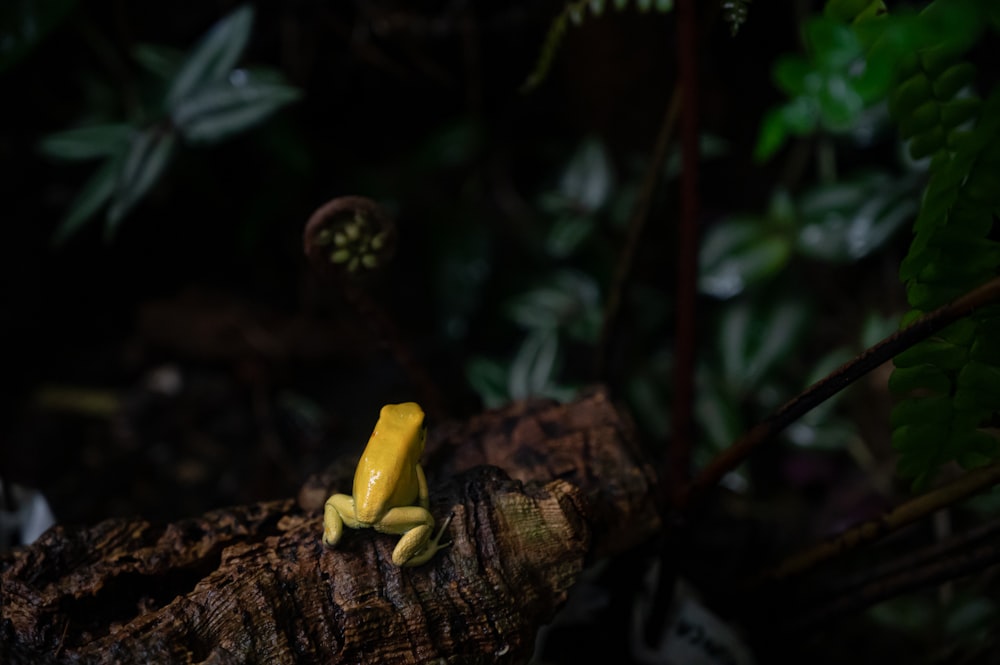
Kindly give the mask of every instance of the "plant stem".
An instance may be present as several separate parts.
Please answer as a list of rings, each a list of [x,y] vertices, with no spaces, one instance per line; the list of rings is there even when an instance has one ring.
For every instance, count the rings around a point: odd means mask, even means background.
[[[682,169],[680,181],[680,209],[677,244],[677,261],[676,322],[674,384],[672,399],[672,439],[667,458],[666,478],[670,480],[670,488],[676,493],[689,478],[691,452],[694,436],[694,419],[693,415],[696,344],[696,303],[697,293],[699,193],[698,56],[698,26],[694,0],[678,0],[677,28],[679,81],[681,93],[680,129],[681,137]],[[672,498],[679,499],[679,493]]]
[[[950,482],[902,504],[879,518],[865,522],[847,530],[834,538],[810,547],[787,558],[778,565],[764,572],[751,581],[750,586],[756,586],[767,580],[781,580],[802,573],[831,558],[878,539],[937,511],[965,499],[974,494],[1000,483],[1000,463],[970,471]]]
[[[986,305],[1000,301],[1000,278],[994,278],[952,302],[922,316],[907,327],[882,340],[805,390],[747,432],[731,446],[713,458],[684,490],[678,506],[688,513],[724,475],[741,464],[759,447],[773,438],[805,413],[825,401],[880,365],[959,319]]]
[[[595,366],[595,375],[603,380],[607,371],[608,362],[623,295],[630,277],[637,249],[644,232],[653,195],[660,180],[670,144],[677,122],[680,106],[680,89],[676,86],[662,120],[653,151],[645,171],[640,191],[631,215],[625,241],[619,256],[604,311],[600,341],[598,345]]]
[[[930,546],[917,553],[921,561],[913,565],[899,566],[890,573],[846,590],[824,603],[804,611],[796,611],[789,620],[781,621],[781,628],[795,633],[824,627],[836,618],[852,614],[887,599],[915,590],[932,586],[983,570],[1000,562],[1000,546],[995,539],[968,538],[963,534],[944,543]],[[942,545],[946,546],[947,553],[939,553]]]

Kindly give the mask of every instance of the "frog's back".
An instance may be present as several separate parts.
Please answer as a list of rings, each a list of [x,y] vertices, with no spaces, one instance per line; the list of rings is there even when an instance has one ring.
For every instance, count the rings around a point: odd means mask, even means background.
[[[382,407],[379,419],[359,462],[354,479],[354,492],[356,515],[361,522],[374,523],[388,508],[414,504],[417,498],[418,490],[416,467],[424,446],[424,413],[420,406],[413,402],[398,404],[389,404]]]

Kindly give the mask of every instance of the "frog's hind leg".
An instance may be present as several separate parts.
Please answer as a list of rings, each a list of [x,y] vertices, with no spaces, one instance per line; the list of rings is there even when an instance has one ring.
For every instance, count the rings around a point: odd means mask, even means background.
[[[436,536],[432,538],[434,520],[430,512],[420,506],[405,506],[391,509],[375,527],[380,532],[402,535],[392,554],[393,563],[398,566],[416,566],[428,562],[435,553],[451,544],[440,545],[439,542],[450,521],[450,516]]]
[[[353,497],[342,494],[334,494],[326,501],[324,509],[324,525],[323,542],[328,546],[335,546],[342,536],[345,525],[351,528],[359,528],[360,524],[355,515],[355,503]]]

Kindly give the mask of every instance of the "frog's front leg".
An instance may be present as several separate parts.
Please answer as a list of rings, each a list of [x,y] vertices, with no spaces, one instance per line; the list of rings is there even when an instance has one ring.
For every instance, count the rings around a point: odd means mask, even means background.
[[[323,542],[328,546],[335,546],[343,534],[344,525],[356,529],[361,527],[356,517],[354,497],[342,494],[334,494],[326,501],[324,509],[324,527]]]
[[[379,532],[402,535],[392,554],[393,563],[398,566],[418,566],[430,560],[436,552],[451,544],[438,544],[452,517],[447,519],[436,536],[431,538],[434,525],[434,518],[427,509],[419,506],[404,506],[390,509],[374,527]]]

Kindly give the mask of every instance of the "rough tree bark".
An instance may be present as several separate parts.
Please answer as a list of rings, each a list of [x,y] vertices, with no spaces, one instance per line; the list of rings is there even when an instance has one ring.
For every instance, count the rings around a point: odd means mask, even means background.
[[[530,657],[538,627],[552,618],[590,556],[619,552],[650,536],[660,527],[653,501],[654,477],[635,446],[631,426],[599,390],[565,406],[537,400],[482,414],[466,423],[445,425],[431,432],[425,465],[432,485],[432,511],[438,520],[454,515],[448,536],[454,543],[422,567],[399,569],[390,563],[395,537],[350,530],[335,550],[321,545],[321,505],[330,492],[349,487],[355,459],[341,460],[306,483],[298,498],[219,510],[163,527],[141,520],[110,520],[86,529],[53,528],[33,545],[0,559],[0,656],[1,662],[327,663],[379,662],[522,663]]]

